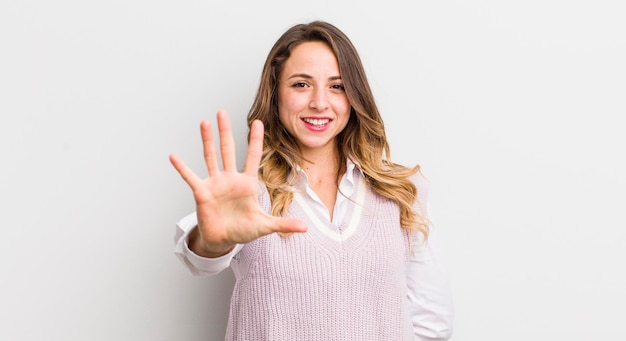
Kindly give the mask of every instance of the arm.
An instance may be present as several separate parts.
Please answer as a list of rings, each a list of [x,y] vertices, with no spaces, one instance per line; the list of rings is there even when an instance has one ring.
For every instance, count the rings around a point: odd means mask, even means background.
[[[441,341],[448,340],[452,334],[454,312],[450,288],[447,274],[438,253],[436,237],[431,229],[429,240],[425,243],[417,238],[414,244],[414,250],[408,265],[408,297],[410,304],[410,313],[415,337],[414,341]]]
[[[410,311],[415,341],[444,341],[449,339],[452,334],[454,313],[451,291],[447,274],[440,253],[437,237],[436,230],[431,228],[428,240],[424,241],[421,234],[414,234],[412,253],[407,266],[407,274],[408,297],[410,304]],[[418,198],[415,209],[427,216],[427,203],[429,184],[423,176],[419,175],[414,179],[418,190]]]

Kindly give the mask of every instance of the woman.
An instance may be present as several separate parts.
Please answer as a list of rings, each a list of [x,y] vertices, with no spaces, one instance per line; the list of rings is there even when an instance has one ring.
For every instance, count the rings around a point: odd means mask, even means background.
[[[215,274],[230,266],[237,280],[232,295],[227,340],[448,340],[452,327],[452,305],[446,277],[434,251],[426,211],[427,184],[417,167],[406,167],[392,163],[383,125],[356,49],[345,34],[329,23],[317,21],[291,27],[277,41],[267,57],[257,95],[248,116],[249,146],[243,172],[237,172],[232,132],[227,114],[221,110],[217,115],[220,150],[223,166],[220,170],[210,122],[202,121],[201,128],[208,178],[200,179],[175,154],[170,156],[171,162],[193,191],[197,211],[177,223],[176,253],[196,276]]]

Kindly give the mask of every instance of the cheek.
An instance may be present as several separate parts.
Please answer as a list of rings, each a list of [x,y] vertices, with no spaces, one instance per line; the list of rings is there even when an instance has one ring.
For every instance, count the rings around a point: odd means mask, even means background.
[[[279,120],[282,126],[287,128],[290,126],[289,121],[289,116],[290,115],[286,114],[285,110],[282,110],[279,105]]]
[[[335,112],[340,113],[345,116],[346,120],[349,117],[351,109],[351,107],[347,97],[341,97],[343,98],[338,98],[336,102],[334,104]]]
[[[280,121],[283,125],[284,126],[286,125],[286,121],[288,118],[290,110],[289,109],[289,105],[282,99],[280,98],[283,96],[279,96],[278,104],[277,107]]]
[[[278,107],[280,119],[283,123],[298,116],[296,115],[301,112],[307,108],[308,104],[306,96],[304,96],[292,93],[284,93],[284,92],[279,95],[278,100]]]
[[[298,112],[307,106],[307,101],[305,96],[300,96],[296,94],[286,94],[285,96],[281,96],[282,99],[279,100],[279,107],[287,112]]]
[[[286,128],[290,133],[293,133],[291,127],[293,124],[292,122],[295,117],[293,103],[286,101],[283,97],[283,100],[279,99],[278,104],[278,112],[279,120],[282,126]]]

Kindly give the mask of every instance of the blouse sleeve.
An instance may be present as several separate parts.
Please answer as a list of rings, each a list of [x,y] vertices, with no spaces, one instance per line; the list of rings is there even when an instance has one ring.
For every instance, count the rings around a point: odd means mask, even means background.
[[[232,259],[241,249],[242,245],[238,244],[232,251],[225,255],[215,258],[207,258],[199,256],[190,250],[187,242],[189,234],[197,225],[197,217],[195,211],[180,220],[176,225],[176,230],[174,238],[175,246],[174,253],[191,273],[196,276],[205,276],[214,275],[229,267]]]
[[[414,235],[412,252],[407,267],[407,274],[408,298],[410,306],[410,312],[415,341],[441,341],[448,340],[452,334],[454,312],[453,307],[451,291],[445,267],[441,258],[437,242],[436,230],[431,228],[427,242],[418,233]],[[418,188],[418,209],[422,214],[426,214],[427,199],[429,186],[426,179],[420,175],[415,182]]]

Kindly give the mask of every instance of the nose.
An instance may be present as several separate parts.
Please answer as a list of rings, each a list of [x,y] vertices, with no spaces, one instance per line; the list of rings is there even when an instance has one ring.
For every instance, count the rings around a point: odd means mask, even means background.
[[[313,109],[320,111],[327,109],[329,105],[327,96],[326,89],[322,88],[314,88],[314,89],[311,94],[311,98],[309,106]]]

